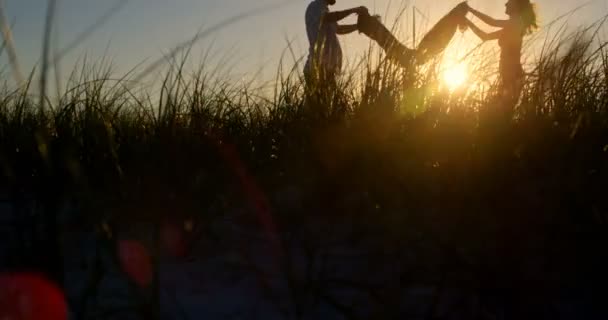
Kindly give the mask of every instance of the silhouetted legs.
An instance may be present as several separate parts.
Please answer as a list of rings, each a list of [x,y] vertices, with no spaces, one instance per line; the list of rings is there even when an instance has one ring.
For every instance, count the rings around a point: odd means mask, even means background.
[[[321,119],[340,117],[345,114],[346,101],[342,98],[343,96],[338,84],[338,68],[316,67],[311,67],[308,63],[304,70],[306,103],[307,111],[312,113],[314,118]]]

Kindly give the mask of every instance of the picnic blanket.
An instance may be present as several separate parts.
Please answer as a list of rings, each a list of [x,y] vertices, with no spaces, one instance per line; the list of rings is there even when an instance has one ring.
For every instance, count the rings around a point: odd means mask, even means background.
[[[381,23],[379,19],[368,14],[360,14],[357,22],[358,30],[376,42],[384,51],[389,59],[403,67],[407,67],[413,64],[423,64],[427,62],[435,56],[443,52],[455,34],[457,30],[466,28],[466,18],[467,8],[465,4],[461,3],[444,16],[438,22],[423,38],[416,49],[409,48],[396,39],[396,37]]]

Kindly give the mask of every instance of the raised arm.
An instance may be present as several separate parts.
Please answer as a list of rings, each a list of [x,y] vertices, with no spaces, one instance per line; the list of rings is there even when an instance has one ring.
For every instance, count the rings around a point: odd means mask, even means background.
[[[485,32],[479,28],[469,20],[467,19],[466,18],[467,26],[483,41],[487,41],[491,40],[498,39],[499,36],[501,31],[498,31],[490,33]]]
[[[469,7],[469,11],[475,16],[479,18],[480,20],[489,25],[495,27],[504,28],[508,25],[508,20],[501,20],[495,19],[481,12]]]
[[[360,14],[368,11],[369,10],[365,7],[361,6],[362,7],[358,7],[345,10],[341,11],[329,12],[324,15],[323,20],[326,23],[337,22],[353,14]]]

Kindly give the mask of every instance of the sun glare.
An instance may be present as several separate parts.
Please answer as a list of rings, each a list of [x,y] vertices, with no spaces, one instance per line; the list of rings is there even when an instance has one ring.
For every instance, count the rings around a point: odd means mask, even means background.
[[[448,66],[443,72],[443,81],[447,88],[451,91],[453,91],[459,88],[466,82],[468,77],[468,73],[466,65],[462,63],[454,64]]]

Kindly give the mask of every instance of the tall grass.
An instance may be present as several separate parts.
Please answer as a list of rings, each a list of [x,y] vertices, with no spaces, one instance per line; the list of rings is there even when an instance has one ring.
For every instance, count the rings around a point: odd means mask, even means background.
[[[58,175],[52,182],[73,186],[82,183],[98,189],[97,179],[108,180],[107,187],[116,191],[120,181],[128,181],[131,170],[140,171],[149,166],[151,176],[164,176],[166,172],[150,163],[179,167],[189,179],[191,171],[210,170],[203,163],[222,166],[216,148],[218,142],[234,144],[241,158],[255,172],[263,169],[273,171],[283,162],[289,163],[296,150],[313,147],[312,136],[318,135],[316,125],[305,121],[312,109],[332,108],[331,103],[341,103],[343,121],[325,125],[327,130],[343,130],[346,135],[339,145],[352,145],[374,138],[377,147],[389,141],[396,144],[397,149],[386,149],[385,157],[406,162],[412,157],[433,157],[422,149],[411,155],[399,155],[399,147],[412,147],[411,136],[427,139],[450,130],[480,139],[478,109],[492,109],[492,91],[473,87],[451,92],[441,90],[436,72],[440,66],[430,65],[416,71],[404,71],[387,62],[372,65],[368,63],[344,77],[337,92],[343,98],[317,106],[304,93],[305,87],[296,67],[290,72],[279,72],[275,92],[270,96],[246,85],[234,85],[206,74],[204,68],[194,73],[184,70],[185,61],[171,63],[156,96],[132,83],[133,74],[114,78],[111,66],[85,62],[71,74],[68,90],[46,110],[39,114],[40,104],[29,96],[32,80],[16,90],[4,89],[0,105],[3,171],[8,180],[31,188],[47,164]],[[563,132],[570,140],[586,130],[605,131],[606,117],[607,53],[604,45],[584,32],[562,36],[563,42],[551,44],[534,64],[515,114],[509,139],[526,144],[517,138],[528,130],[538,130],[544,134]],[[492,70],[475,69],[477,74],[484,73]],[[519,128],[530,122],[534,123],[533,127]],[[534,127],[542,122],[549,127]],[[435,147],[441,150],[446,142]],[[326,139],[341,139],[330,135]],[[573,140],[564,141],[570,146]]]

